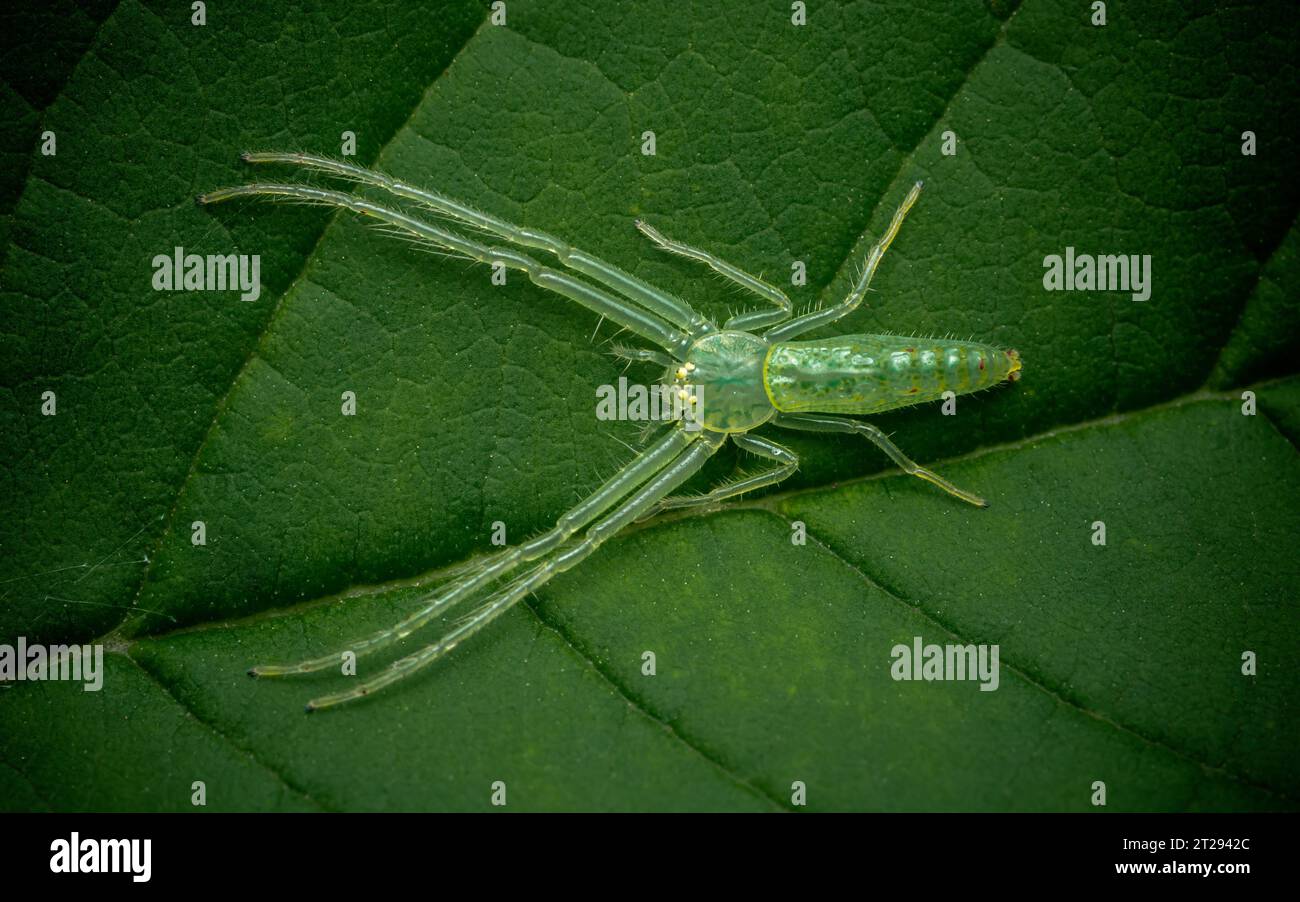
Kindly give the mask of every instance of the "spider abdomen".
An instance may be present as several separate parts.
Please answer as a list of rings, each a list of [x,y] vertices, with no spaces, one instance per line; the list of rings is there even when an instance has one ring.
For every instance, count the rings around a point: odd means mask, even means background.
[[[920,339],[893,335],[848,335],[822,341],[782,342],[771,346],[764,365],[764,382],[773,405],[781,412],[873,413],[940,399],[947,392],[963,394],[989,388],[1007,379],[1017,379],[1021,361],[1017,353],[980,342]]]

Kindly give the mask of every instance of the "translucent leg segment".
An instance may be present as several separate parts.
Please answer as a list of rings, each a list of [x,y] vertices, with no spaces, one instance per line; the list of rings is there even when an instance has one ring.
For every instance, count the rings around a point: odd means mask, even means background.
[[[199,203],[208,204],[240,197],[262,197],[293,200],[345,209],[387,224],[423,242],[482,263],[502,265],[525,272],[534,283],[570,299],[681,357],[692,342],[688,335],[642,308],[572,276],[544,266],[532,258],[510,248],[489,246],[410,216],[396,209],[373,203],[347,193],[301,185],[258,183],[220,189],[198,197]]]
[[[656,445],[648,449],[605,483],[590,496],[559,518],[554,528],[532,540],[490,556],[452,584],[438,588],[423,606],[397,624],[327,655],[288,665],[260,665],[248,671],[255,676],[278,676],[312,672],[339,666],[344,652],[353,652],[358,658],[389,646],[408,636],[456,604],[467,599],[520,564],[538,559],[554,551],[638,486],[673,463],[692,442],[695,437],[681,429],[674,429]]]
[[[711,505],[757,489],[776,484],[787,478],[798,469],[799,459],[793,451],[775,442],[756,436],[745,434],[732,435],[733,442],[741,448],[761,457],[777,462],[778,466],[725,485],[719,486],[700,496],[673,496],[660,502],[650,515],[666,510]]]
[[[884,451],[903,471],[933,484],[953,496],[978,507],[988,507],[988,502],[974,494],[959,488],[937,474],[918,465],[904,454],[877,426],[861,421],[814,414],[780,414],[772,421],[778,426],[802,431],[848,433],[863,435]]]
[[[835,321],[852,312],[862,303],[879,263],[899,232],[904,219],[919,197],[924,183],[918,181],[913,186],[899,208],[895,212],[884,235],[869,253],[862,272],[857,279],[848,296],[839,304],[801,316],[770,329],[764,337],[773,342],[786,341],[815,328]]]
[[[549,233],[512,224],[435,192],[417,188],[380,173],[340,161],[305,153],[245,153],[242,158],[251,163],[281,163],[301,166],[380,188],[400,197],[411,200],[440,214],[493,234],[515,245],[543,250],[552,254],[565,266],[597,281],[695,337],[715,330],[714,326],[682,300],[613,265],[573,247]]]
[[[699,470],[721,444],[721,438],[706,434],[615,510],[590,528],[581,540],[571,543],[488,598],[486,602],[457,627],[438,641],[411,655],[398,660],[376,676],[347,691],[315,699],[308,704],[308,710],[313,711],[362,698],[431,664],[486,626],[529,594],[538,589],[556,574],[571,568],[592,554],[600,545],[654,506],[661,499]]]
[[[763,328],[786,320],[791,316],[792,304],[788,296],[778,288],[752,275],[708,252],[669,238],[644,221],[637,220],[636,226],[645,236],[663,250],[701,262],[730,280],[776,305],[777,310],[759,310],[733,317],[724,324],[724,329],[747,331]]]
[[[667,368],[675,367],[678,363],[674,359],[654,350],[627,346],[619,344],[612,344],[609,351],[616,357],[635,362],[651,362],[659,364]]]

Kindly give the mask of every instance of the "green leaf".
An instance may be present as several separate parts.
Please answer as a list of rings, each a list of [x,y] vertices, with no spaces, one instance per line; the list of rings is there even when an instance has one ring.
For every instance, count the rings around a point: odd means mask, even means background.
[[[479,5],[339,2],[289,14],[210,8],[207,25],[191,26],[187,6],[141,4],[9,22],[2,107],[18,141],[0,195],[4,227],[0,636],[32,642],[105,641],[108,664],[101,693],[57,681],[0,688],[0,809],[187,809],[197,780],[215,809],[488,809],[492,783],[506,782],[510,809],[788,809],[798,781],[811,809],[1092,809],[1093,782],[1105,782],[1109,810],[1296,808],[1296,540],[1300,533],[1300,349],[1294,156],[1296,18],[1279,2],[1208,11],[1111,3],[1105,27],[1071,3],[812,6],[807,26],[791,25],[789,6],[639,4],[634,10],[516,0],[499,28]],[[783,284],[795,259],[807,264],[808,285],[789,289],[802,307],[838,299],[911,181],[928,187],[882,267],[867,306],[831,330],[967,334],[1021,350],[1026,376],[1013,387],[876,419],[909,454],[993,502],[976,511],[895,470],[866,443],[772,432],[802,455],[801,473],[773,492],[716,511],[641,524],[437,665],[363,703],[305,718],[302,702],[347,683],[342,676],[250,682],[248,665],[325,653],[401,617],[442,570],[486,549],[494,520],[516,541],[543,528],[629,458],[626,432],[594,420],[594,388],[619,377],[594,316],[517,278],[493,287],[484,269],[429,255],[328,211],[252,204],[196,209],[193,194],[255,177],[237,161],[243,149],[304,149],[337,155],[342,131],[357,133],[357,160],[571,241],[678,293],[714,317],[751,302],[690,265],[655,252],[631,228],[636,217]],[[261,254],[262,296],[153,291],[150,260],[178,245],[190,252]],[[1044,256],[1078,253],[1152,255],[1152,294],[1044,291]],[[1000,684],[893,680],[892,650],[922,641],[999,646]],[[40,28],[61,31],[59,65],[36,79]],[[726,452],[700,484],[752,466]],[[342,392],[356,392],[357,416],[340,416]],[[54,157],[35,149],[45,130],[58,136]],[[44,391],[56,392],[57,416],[39,415]],[[640,153],[643,131],[655,131],[657,155]],[[1256,132],[1257,154],[1242,155],[1242,132]]]

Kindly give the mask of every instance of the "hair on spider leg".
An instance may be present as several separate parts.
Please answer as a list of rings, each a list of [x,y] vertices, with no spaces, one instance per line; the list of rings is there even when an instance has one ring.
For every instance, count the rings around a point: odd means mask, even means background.
[[[246,153],[241,157],[251,163],[275,163],[296,166],[310,178],[319,176],[323,180],[337,180],[362,186],[367,190],[384,191],[400,200],[391,202],[401,210],[417,210],[427,213],[445,223],[454,223],[458,229],[466,230],[479,237],[488,236],[499,237],[499,233],[483,225],[482,220],[493,219],[466,202],[454,201],[457,213],[447,208],[450,199],[430,197],[427,193],[380,170],[358,166],[339,157],[301,152]]]
[[[440,222],[451,223],[461,230],[469,232],[478,237],[499,240],[500,236],[492,230],[472,221],[455,216],[426,201],[408,201],[413,207],[429,214]]]
[[[254,203],[274,203],[278,205],[320,207],[329,207],[333,205],[321,200],[297,197],[264,195],[250,195],[248,199]],[[207,206],[227,199],[215,191],[196,195],[194,200],[201,206]]]
[[[302,151],[294,151],[267,153],[244,151],[240,155],[241,161],[254,165],[276,164],[289,165],[297,165],[305,168],[298,170],[306,173],[307,178],[318,177],[323,181],[333,179],[355,184],[367,184],[366,179],[357,173],[350,171],[353,165],[344,158],[327,154],[313,154]],[[321,161],[333,165],[338,168],[325,169],[314,161]],[[373,169],[369,171],[386,178],[390,178],[382,170]]]
[[[449,621],[448,625],[451,629],[449,632],[469,624],[492,609],[497,600],[498,596],[512,581],[504,579],[494,582],[492,591],[481,604],[465,612]],[[529,591],[525,597],[535,597],[535,592]]]
[[[639,427],[637,440],[639,445],[643,447],[649,442],[656,432],[661,423],[650,422],[646,422]]]
[[[638,449],[621,438],[616,435],[611,434],[611,438],[627,449],[629,451],[635,455],[640,453]]]
[[[420,252],[429,254],[444,259],[455,259],[467,261],[472,267],[477,265],[481,262],[466,254],[444,248],[418,235],[414,235],[407,231],[389,224],[374,222],[366,222],[367,227],[376,231],[381,234],[394,238],[413,247]]]

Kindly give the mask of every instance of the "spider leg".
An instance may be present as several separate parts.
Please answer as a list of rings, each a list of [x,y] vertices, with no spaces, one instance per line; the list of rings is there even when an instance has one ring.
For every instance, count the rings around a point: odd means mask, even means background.
[[[761,279],[750,274],[709,252],[669,238],[644,221],[638,220],[635,226],[657,246],[665,251],[699,261],[723,276],[776,305],[777,310],[759,310],[731,317],[724,325],[724,329],[749,331],[773,325],[790,319],[793,303],[783,291]]]
[[[674,359],[654,350],[627,346],[620,344],[611,344],[610,353],[616,357],[634,362],[651,362],[659,364],[667,368],[675,367],[677,363]]]
[[[419,609],[393,626],[351,643],[338,651],[294,664],[256,666],[248,672],[254,676],[277,676],[312,672],[339,666],[344,652],[352,652],[358,657],[375,652],[397,642],[523,563],[538,559],[553,552],[582,528],[594,520],[634,489],[656,474],[671,466],[691,444],[695,437],[681,429],[673,429],[670,433],[627,465],[584,500],[559,518],[555,527],[530,541],[488,556],[449,586],[443,586],[433,591]]]
[[[959,488],[937,474],[918,465],[904,454],[889,438],[884,432],[874,425],[866,422],[817,414],[779,414],[773,421],[776,426],[802,431],[848,433],[863,435],[885,452],[903,471],[933,484],[951,495],[978,507],[988,507],[988,502],[974,494]]]
[[[643,519],[666,510],[710,505],[764,487],[779,483],[794,473],[798,469],[799,458],[793,451],[771,440],[746,434],[734,434],[731,439],[738,446],[756,455],[776,462],[777,466],[727,484],[719,486],[700,496],[675,496],[664,499]]]
[[[389,225],[427,243],[482,263],[499,264],[525,272],[533,283],[571,299],[681,357],[691,344],[690,336],[666,322],[658,316],[572,276],[544,266],[532,258],[510,248],[489,246],[410,216],[396,209],[379,205],[347,193],[301,185],[256,183],[215,190],[197,198],[200,203],[207,204],[245,196],[291,199],[345,209]]]
[[[549,252],[568,268],[589,277],[614,290],[694,337],[717,330],[712,324],[682,300],[613,265],[576,248],[549,233],[512,224],[440,194],[412,186],[380,173],[340,161],[305,153],[271,153],[243,153],[243,160],[252,163],[282,163],[298,165],[383,189],[396,196],[411,200],[440,214],[495,235],[515,245]]]
[[[786,341],[812,329],[835,321],[854,311],[862,302],[881,259],[896,237],[906,216],[919,197],[924,183],[918,181],[913,186],[893,216],[885,234],[869,253],[864,268],[847,297],[838,304],[806,314],[774,327],[763,336],[772,342]]]
[[[722,443],[723,435],[705,434],[618,507],[589,528],[581,539],[570,543],[489,597],[484,604],[459,625],[436,642],[413,654],[395,661],[377,675],[349,690],[313,700],[306,706],[312,711],[362,698],[431,664],[504,613],[529,594],[537,590],[555,575],[571,568],[589,556],[607,540],[654,506],[665,496],[699,470]],[[693,439],[700,435],[674,430]]]

